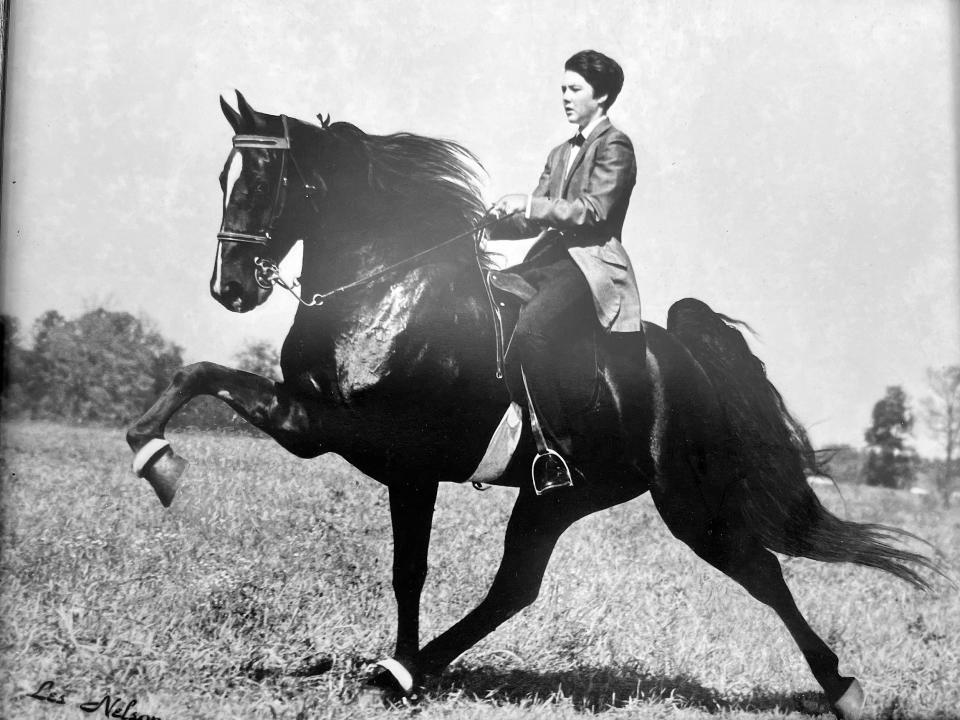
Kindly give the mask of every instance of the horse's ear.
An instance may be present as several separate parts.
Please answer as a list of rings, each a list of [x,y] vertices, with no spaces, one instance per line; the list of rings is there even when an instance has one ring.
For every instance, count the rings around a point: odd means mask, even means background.
[[[233,109],[221,95],[220,98],[220,104],[224,115],[234,130],[235,134],[239,134],[242,123],[242,119],[239,113]]]
[[[324,120],[322,112],[317,115],[318,120],[321,122],[321,127],[325,129],[329,127],[331,118],[329,112]]]
[[[256,124],[256,113],[239,90],[236,90],[239,111],[242,118],[252,126]]]

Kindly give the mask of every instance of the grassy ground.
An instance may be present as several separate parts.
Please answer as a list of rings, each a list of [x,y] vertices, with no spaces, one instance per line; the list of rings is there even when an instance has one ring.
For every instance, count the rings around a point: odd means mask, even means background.
[[[4,428],[4,502],[0,713],[7,718],[79,718],[78,703],[110,696],[138,700],[134,711],[163,718],[303,718],[404,717],[413,711],[423,718],[571,718],[594,713],[606,718],[801,718],[827,713],[817,686],[779,619],[669,536],[647,496],[583,521],[562,537],[538,602],[460,658],[416,711],[380,708],[357,695],[363,666],[391,650],[395,613],[389,574],[391,551],[386,491],[334,457],[300,462],[265,439],[182,433],[170,436],[179,453],[191,461],[189,480],[171,510],[163,510],[146,483],[132,476],[122,432],[24,423]],[[858,676],[868,692],[868,715],[883,719],[960,718],[960,604],[956,590],[941,582],[932,593],[920,593],[875,571],[785,558],[785,573],[802,610],[841,657],[841,672]],[[479,600],[494,575],[514,491],[450,486],[440,489],[423,615],[425,640],[449,626]],[[960,579],[960,512],[939,509],[903,493],[845,486],[846,511],[834,489],[820,491],[826,504],[854,519],[883,521],[915,531],[946,551],[949,574]],[[45,680],[54,680],[67,704],[57,705],[27,697]]]

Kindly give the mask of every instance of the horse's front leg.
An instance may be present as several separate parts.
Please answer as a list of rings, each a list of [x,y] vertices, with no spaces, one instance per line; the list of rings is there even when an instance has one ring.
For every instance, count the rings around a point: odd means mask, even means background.
[[[558,538],[574,521],[599,508],[591,505],[581,493],[571,489],[539,497],[526,487],[520,492],[508,524],[503,557],[495,579],[487,595],[474,610],[452,627],[427,644],[411,663],[405,663],[402,668],[389,667],[393,683],[408,696],[414,695],[416,685],[428,674],[438,673],[458,656],[519,611],[533,602],[538,595],[544,573]],[[381,675],[374,679],[374,683],[383,686],[387,678]]]
[[[134,471],[150,482],[164,506],[169,506],[175,495],[179,478],[186,464],[185,460],[173,453],[164,437],[165,426],[172,416],[184,405],[196,396],[209,395],[221,399],[246,420],[272,437],[286,449],[300,457],[313,457],[324,451],[319,436],[319,421],[313,419],[302,401],[289,395],[282,384],[257,375],[207,362],[201,362],[184,367],[176,373],[170,384],[153,405],[127,432],[127,441],[134,453]]]

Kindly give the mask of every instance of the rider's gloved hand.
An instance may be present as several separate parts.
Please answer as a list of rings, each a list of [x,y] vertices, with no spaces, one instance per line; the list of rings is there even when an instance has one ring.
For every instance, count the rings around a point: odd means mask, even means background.
[[[525,212],[528,200],[528,196],[524,194],[512,194],[501,197],[494,205],[491,211],[491,215],[498,218],[506,217],[506,216]]]

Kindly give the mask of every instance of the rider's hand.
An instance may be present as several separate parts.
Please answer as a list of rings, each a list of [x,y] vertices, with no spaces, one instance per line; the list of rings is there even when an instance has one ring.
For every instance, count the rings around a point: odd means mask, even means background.
[[[528,198],[528,196],[523,194],[512,194],[501,197],[494,205],[491,212],[495,217],[500,218],[517,213],[521,213],[525,212]]]

